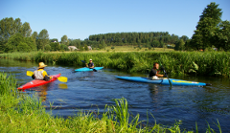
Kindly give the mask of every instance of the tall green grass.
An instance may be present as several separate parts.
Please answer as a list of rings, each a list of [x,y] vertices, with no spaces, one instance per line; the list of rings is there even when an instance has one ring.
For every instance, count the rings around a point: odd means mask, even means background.
[[[96,66],[103,66],[107,68],[111,68],[120,70],[124,70],[128,72],[146,72],[146,70],[150,70],[152,67],[154,62],[162,62],[163,65],[168,73],[173,74],[177,74],[181,75],[186,74],[209,75],[217,75],[226,76],[230,77],[230,52],[125,52],[127,53],[122,52],[96,53],[81,53],[77,52],[67,53],[51,53],[35,52],[33,53],[23,53],[25,54],[18,53],[4,54],[0,54],[0,58],[7,58],[25,61],[30,60],[38,62],[43,61],[47,63],[50,63],[62,65],[62,64],[74,66],[79,67],[83,66],[81,60],[89,61],[87,60],[92,59]]]
[[[8,75],[4,72],[0,72],[0,91],[1,89],[0,98],[0,133],[11,132],[90,132],[88,133],[95,132],[107,133],[110,132],[119,132],[123,133],[130,132],[130,133],[137,132],[147,132],[166,133],[170,132],[173,133],[186,132],[191,133],[194,131],[188,131],[180,129],[181,122],[177,122],[172,126],[163,126],[159,124],[155,123],[154,126],[148,126],[150,125],[142,126],[144,122],[139,120],[139,115],[133,116],[135,117],[130,117],[128,106],[128,101],[123,98],[119,99],[115,99],[115,105],[105,106],[105,112],[99,115],[99,112],[91,111],[86,112],[80,111],[76,116],[67,118],[67,119],[52,116],[51,114],[46,112],[45,107],[43,107],[42,102],[35,97],[31,97],[27,95],[16,91],[16,80],[13,75]],[[208,124],[207,133],[215,132]],[[219,132],[223,132],[221,130],[220,124],[217,120],[217,125],[219,129]],[[196,130],[198,133],[198,128],[196,125]]]

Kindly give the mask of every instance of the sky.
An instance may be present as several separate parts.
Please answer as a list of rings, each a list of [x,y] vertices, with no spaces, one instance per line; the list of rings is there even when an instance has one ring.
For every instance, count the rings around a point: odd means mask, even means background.
[[[185,35],[191,38],[201,15],[203,11],[211,2],[216,2],[222,10],[222,20],[230,20],[230,0],[0,0],[0,20],[7,17],[20,18],[22,23],[27,22],[29,23],[33,33],[34,31],[39,32],[46,28],[50,39],[56,38],[60,41],[62,36],[66,34],[69,39],[79,39],[83,40],[87,38],[91,35],[108,33],[135,32],[167,32],[172,35],[173,34],[180,36]]]

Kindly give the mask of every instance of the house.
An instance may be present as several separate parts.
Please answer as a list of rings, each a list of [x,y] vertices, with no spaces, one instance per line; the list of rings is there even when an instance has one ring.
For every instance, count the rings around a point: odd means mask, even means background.
[[[88,48],[88,50],[92,50],[91,46],[87,46]]]
[[[68,46],[68,49],[71,51],[78,50],[75,46]]]

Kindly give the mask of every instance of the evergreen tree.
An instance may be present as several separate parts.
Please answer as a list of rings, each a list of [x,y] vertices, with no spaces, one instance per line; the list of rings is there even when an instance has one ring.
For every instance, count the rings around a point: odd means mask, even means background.
[[[212,39],[215,35],[215,31],[216,32],[218,28],[218,24],[222,21],[221,20],[222,13],[220,8],[218,8],[219,5],[214,2],[211,2],[203,11],[197,26],[196,25],[196,29],[191,41],[191,44],[195,46],[192,47],[201,48],[204,50],[207,47],[211,47],[212,45]]]

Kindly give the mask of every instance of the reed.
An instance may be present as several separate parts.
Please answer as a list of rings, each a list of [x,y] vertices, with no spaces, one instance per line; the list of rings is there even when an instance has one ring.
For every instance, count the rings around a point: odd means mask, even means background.
[[[81,52],[51,53],[36,52],[30,53],[20,53],[0,54],[0,58],[8,58],[12,59],[25,61],[30,60],[38,62],[42,61],[46,63],[58,64],[60,65],[64,64],[66,65],[80,67],[84,66],[81,61],[82,60],[89,61],[87,60],[92,59],[96,66],[103,66],[106,68],[111,68],[125,71],[130,72],[141,72],[143,73],[152,68],[154,62],[162,62],[162,63],[166,70],[170,75],[182,75],[187,74],[206,75],[210,76],[211,75],[218,75],[228,77],[230,77],[230,52],[218,52],[213,52],[96,52],[88,53],[90,52],[84,53]]]
[[[128,72],[146,72],[147,69],[151,69],[153,62],[162,62],[167,72],[173,74],[186,74],[209,75],[215,75],[230,76],[230,52],[125,52],[127,53],[121,52],[93,53],[80,53],[76,52],[70,53],[48,53],[36,52],[34,53],[20,54],[16,53],[10,54],[1,54],[0,57],[3,58],[8,58],[20,60],[33,60],[38,62],[43,61],[47,63],[62,64],[79,67],[83,66],[81,60],[88,61],[91,57],[96,66],[104,66],[104,67],[127,71]]]

